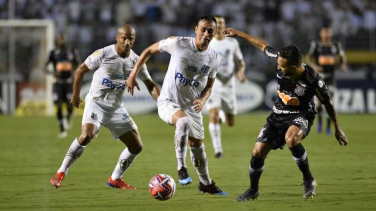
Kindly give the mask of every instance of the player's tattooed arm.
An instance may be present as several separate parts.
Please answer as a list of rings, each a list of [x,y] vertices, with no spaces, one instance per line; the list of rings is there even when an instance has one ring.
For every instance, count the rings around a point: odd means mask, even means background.
[[[227,37],[240,37],[242,38],[262,51],[264,51],[264,48],[269,45],[268,44],[267,42],[259,38],[257,38],[253,36],[233,28],[227,28],[223,30],[223,34]]]
[[[347,138],[345,134],[340,127],[338,123],[338,121],[337,117],[336,112],[333,105],[331,101],[329,101],[329,102],[325,104],[325,107],[329,116],[331,119],[335,128],[335,136],[337,140],[341,146],[344,145],[346,146],[348,143],[348,142]]]
[[[155,43],[144,50],[138,59],[129,76],[126,83],[127,87],[129,93],[133,96],[134,92],[134,87],[136,86],[139,91],[140,89],[136,81],[136,77],[142,66],[144,64],[148,61],[151,56],[152,55],[160,52],[159,49],[159,42]]]

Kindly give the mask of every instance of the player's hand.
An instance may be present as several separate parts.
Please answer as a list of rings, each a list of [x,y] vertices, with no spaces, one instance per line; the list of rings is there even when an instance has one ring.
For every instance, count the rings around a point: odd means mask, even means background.
[[[134,87],[136,86],[138,90],[140,90],[139,86],[134,76],[130,75],[127,81],[126,80],[126,84],[128,92],[129,93],[133,96],[134,94]]]
[[[75,107],[79,108],[80,104],[82,101],[80,97],[78,96],[72,95],[70,102],[70,104],[74,106]]]
[[[239,31],[233,28],[227,28],[223,30],[222,33],[227,37],[237,37],[239,35]]]
[[[348,143],[347,137],[346,136],[343,131],[339,128],[338,128],[335,133],[335,136],[337,140],[341,146],[344,145],[346,146]]]
[[[194,110],[198,113],[202,110],[205,104],[204,100],[203,100],[199,98],[198,98],[196,99],[195,99],[193,103],[194,105]]]
[[[241,83],[243,83],[247,81],[247,79],[244,74],[244,72],[240,71],[238,71],[237,75],[236,75],[238,79]]]

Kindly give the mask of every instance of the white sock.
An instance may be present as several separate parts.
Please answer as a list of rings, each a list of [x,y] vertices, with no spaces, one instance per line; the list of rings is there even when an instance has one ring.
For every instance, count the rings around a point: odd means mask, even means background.
[[[203,143],[200,147],[190,147],[190,148],[191,153],[190,154],[192,163],[194,167],[195,167],[199,177],[200,182],[204,184],[205,185],[209,185],[211,184],[211,180],[209,176],[208,164],[207,157],[205,151],[205,147]]]
[[[178,164],[177,166],[177,170],[179,170],[183,167],[187,168],[186,162],[187,150],[188,136],[181,137],[180,140],[176,138],[176,134],[175,136],[175,148],[176,156]]]
[[[77,137],[72,143],[63,161],[61,166],[57,172],[64,172],[66,175],[68,172],[69,168],[74,162],[76,160],[81,156],[85,148],[85,146],[81,146],[77,140]]]
[[[119,159],[115,168],[112,174],[111,175],[111,179],[114,180],[120,179],[124,173],[129,167],[136,158],[137,156],[137,154],[131,154],[128,149],[129,148],[127,148],[123,150],[123,151],[120,155]]]
[[[221,152],[222,153],[223,151],[221,143],[221,128],[220,124],[216,124],[211,122],[209,124],[209,131],[211,136],[212,142],[214,149],[215,153]]]
[[[190,121],[188,117],[183,117],[179,119],[178,119],[176,123],[175,140],[175,149],[178,166],[177,164],[177,170],[179,170],[183,167],[187,168],[186,167],[186,160],[188,139],[188,135],[190,128]]]

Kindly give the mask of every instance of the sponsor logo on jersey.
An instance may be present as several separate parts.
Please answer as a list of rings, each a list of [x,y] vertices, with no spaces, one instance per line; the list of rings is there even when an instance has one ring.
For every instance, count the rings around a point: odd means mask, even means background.
[[[102,85],[106,86],[112,89],[112,90],[115,89],[121,89],[121,90],[125,89],[125,83],[118,82],[112,81],[106,78],[103,78],[102,83]]]
[[[320,80],[318,81],[318,85],[320,88],[324,88],[323,87],[325,84],[326,83],[322,80]]]
[[[297,83],[295,90],[294,89],[295,94],[297,94],[299,96],[303,96],[305,94],[305,90],[303,86],[301,86],[298,84]]]
[[[210,67],[206,65],[203,65],[201,69],[201,72],[205,75],[207,75],[209,71]]]
[[[192,87],[198,87],[200,84],[201,83],[193,79],[189,79],[185,77],[184,76],[184,75],[178,72],[175,75],[175,81],[177,78],[179,82],[183,84],[183,86],[187,86],[188,85]]]
[[[96,57],[100,55],[100,51],[99,50],[95,51],[92,55],[94,57]]]
[[[278,90],[277,89],[277,93],[279,97],[285,105],[298,106],[300,105],[300,102],[298,98],[297,97],[293,97],[290,95],[283,92],[281,92]]]
[[[197,72],[197,67],[193,66],[187,66],[187,69],[192,72]]]
[[[97,114],[93,112],[92,111],[91,117],[93,120],[97,120],[98,118]]]
[[[123,79],[124,79],[124,75],[120,73],[117,73],[116,76],[116,78]]]

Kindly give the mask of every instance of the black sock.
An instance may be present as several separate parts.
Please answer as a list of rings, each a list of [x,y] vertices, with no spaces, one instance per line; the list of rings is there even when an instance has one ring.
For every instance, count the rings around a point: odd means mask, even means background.
[[[57,111],[57,116],[59,124],[60,132],[64,132],[65,131],[63,123],[63,117],[62,110],[61,106],[58,106]]]
[[[250,177],[251,189],[254,190],[258,190],[258,188],[259,180],[263,171],[264,167],[264,161],[265,159],[252,156],[252,158],[250,162],[250,169],[249,167],[250,173],[249,172]]]
[[[320,109],[317,109],[318,115],[317,114],[318,119],[318,123],[321,124],[322,124],[322,108],[318,108]]]
[[[327,121],[327,128],[330,129],[331,125],[331,120],[328,116]]]
[[[313,177],[309,169],[309,164],[307,155],[305,150],[301,143],[297,144],[297,145],[290,148],[289,148],[299,168],[303,175],[303,180],[306,181],[312,181],[313,179]]]
[[[67,107],[67,112],[68,110],[67,117],[67,122],[70,123],[70,121],[73,111],[73,106],[70,104],[68,104]]]

